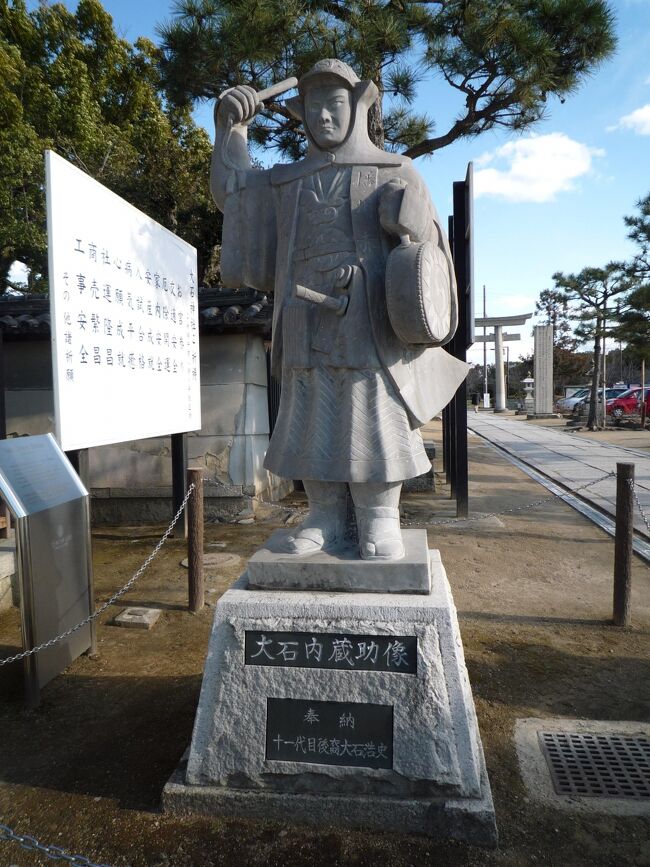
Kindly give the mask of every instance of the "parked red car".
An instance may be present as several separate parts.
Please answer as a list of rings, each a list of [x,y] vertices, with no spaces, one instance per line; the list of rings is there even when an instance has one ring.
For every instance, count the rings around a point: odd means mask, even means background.
[[[612,416],[615,422],[619,421],[627,415],[635,415],[640,414],[640,405],[641,387],[633,387],[616,398],[607,402],[607,414]],[[650,386],[644,388],[646,408],[646,415],[650,418]]]

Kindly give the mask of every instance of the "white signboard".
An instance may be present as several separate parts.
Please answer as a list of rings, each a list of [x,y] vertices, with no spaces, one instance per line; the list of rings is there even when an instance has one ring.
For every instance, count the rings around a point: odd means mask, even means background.
[[[196,250],[52,151],[46,151],[46,170],[50,292],[56,436],[64,451],[200,429],[201,425]]]

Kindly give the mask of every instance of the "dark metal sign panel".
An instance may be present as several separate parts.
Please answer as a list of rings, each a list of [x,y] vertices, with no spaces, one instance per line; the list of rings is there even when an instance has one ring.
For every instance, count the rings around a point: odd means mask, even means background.
[[[392,769],[393,747],[393,706],[343,702],[267,698],[266,758],[272,760],[357,767]]]
[[[371,635],[359,635],[332,633],[273,632],[245,631],[245,665],[255,665],[347,670],[380,671],[413,674],[417,673],[417,636]]]

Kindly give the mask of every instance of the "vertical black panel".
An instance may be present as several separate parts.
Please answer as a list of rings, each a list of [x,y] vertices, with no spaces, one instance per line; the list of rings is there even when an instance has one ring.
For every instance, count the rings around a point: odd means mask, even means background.
[[[267,397],[269,420],[269,434],[272,434],[277,420],[279,409],[281,388],[280,383],[273,374],[271,370],[271,350],[267,348],[266,353],[267,381]]]
[[[446,477],[446,482],[449,483],[449,468],[450,464],[449,459],[449,408],[447,405],[442,412],[442,431],[443,453],[443,467]]]
[[[0,439],[6,438],[6,414],[5,391],[5,373],[4,350],[4,345],[2,328],[0,325]]]
[[[458,329],[448,348],[452,355],[465,362],[467,349],[473,341],[473,324],[474,320],[473,303],[472,186],[472,166],[470,162],[465,180],[453,183],[453,215],[450,236],[458,294]],[[450,406],[450,434],[449,451],[452,494],[456,499],[458,517],[467,517],[468,511],[467,407],[467,396],[466,381],[459,386]]]
[[[2,327],[0,324],[0,439],[6,438],[6,424],[5,379],[4,346]],[[0,539],[7,538],[9,533],[10,512],[1,499],[0,501],[0,518],[4,518],[4,526],[0,526]]]

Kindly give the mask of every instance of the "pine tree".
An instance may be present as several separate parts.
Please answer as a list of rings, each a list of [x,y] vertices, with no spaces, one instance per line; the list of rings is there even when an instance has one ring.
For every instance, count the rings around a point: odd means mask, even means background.
[[[604,0],[349,0],[176,0],[172,21],[162,24],[163,74],[170,99],[180,105],[217,97],[226,87],[247,83],[258,90],[293,75],[301,76],[318,58],[337,57],[351,64],[362,77],[375,80],[381,96],[370,113],[370,130],[374,143],[416,158],[431,153],[460,139],[476,136],[495,127],[521,131],[545,116],[549,100],[570,95],[614,51],[613,12]],[[293,159],[303,152],[304,142],[299,126],[280,101],[267,104],[251,127],[251,141],[277,149]],[[449,128],[437,131],[432,116],[414,111],[413,104],[419,87],[437,76],[457,93],[459,114]]]
[[[587,426],[593,431],[597,425],[598,385],[602,364],[602,347],[609,321],[613,317],[612,298],[627,290],[629,284],[626,276],[619,263],[610,263],[603,268],[587,267],[577,274],[565,274],[558,272],[552,275],[556,288],[566,299],[571,308],[573,318],[579,321],[574,333],[580,343],[593,341],[592,372],[591,393]],[[603,393],[603,404],[606,397]]]
[[[621,305],[618,317],[618,325],[615,331],[616,338],[626,343],[634,356],[640,360],[650,361],[650,194],[637,203],[639,214],[625,217],[625,223],[629,229],[628,236],[637,245],[637,251],[632,260],[623,266],[630,283],[630,288]]]
[[[4,290],[12,263],[17,259],[29,267],[29,290],[47,289],[47,248],[43,149],[51,148],[196,247],[199,253],[199,279],[211,268],[220,235],[220,216],[210,199],[207,181],[212,147],[206,132],[195,125],[187,108],[167,107],[160,87],[159,50],[146,38],[131,44],[116,35],[111,18],[98,0],[81,0],[74,15],[61,4],[41,6],[29,13],[24,0],[0,3],[0,293]]]

